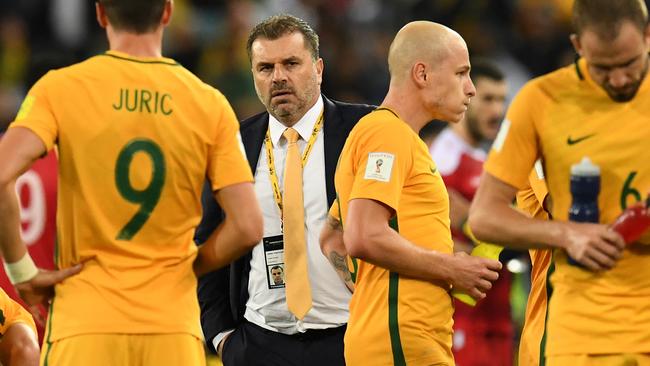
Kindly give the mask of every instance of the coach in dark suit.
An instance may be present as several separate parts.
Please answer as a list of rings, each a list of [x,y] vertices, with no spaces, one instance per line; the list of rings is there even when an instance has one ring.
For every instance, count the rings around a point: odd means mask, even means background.
[[[223,269],[202,277],[199,284],[202,326],[208,344],[220,353],[225,366],[268,365],[344,365],[343,338],[347,321],[350,293],[320,250],[318,237],[328,211],[335,198],[334,175],[339,155],[350,131],[359,119],[373,109],[369,106],[348,104],[329,100],[319,93],[324,63],[318,54],[318,37],[308,24],[295,17],[284,15],[269,18],[255,27],[251,33],[247,46],[257,93],[268,111],[241,122],[240,130],[245,151],[256,180],[255,188],[264,216],[264,239],[252,252]],[[210,235],[222,218],[222,211],[207,193],[204,200],[204,219],[197,231],[197,241],[202,242]]]

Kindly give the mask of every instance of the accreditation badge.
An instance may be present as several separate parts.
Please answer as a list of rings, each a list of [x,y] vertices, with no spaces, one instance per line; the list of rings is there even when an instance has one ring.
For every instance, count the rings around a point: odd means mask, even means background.
[[[263,238],[263,242],[264,256],[266,268],[268,289],[285,288],[284,276],[285,274],[284,267],[284,258],[283,235],[277,235]]]

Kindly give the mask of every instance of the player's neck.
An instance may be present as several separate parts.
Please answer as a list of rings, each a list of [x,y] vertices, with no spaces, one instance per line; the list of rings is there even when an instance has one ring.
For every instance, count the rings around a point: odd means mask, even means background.
[[[128,54],[128,55],[138,57],[157,58],[162,57],[162,29],[150,33],[138,34],[122,31],[117,31],[110,27],[107,30],[109,45],[110,50],[116,51]]]
[[[420,101],[399,88],[394,88],[391,86],[381,106],[389,108],[393,111],[408,125],[417,133],[430,121],[433,119],[422,105]]]

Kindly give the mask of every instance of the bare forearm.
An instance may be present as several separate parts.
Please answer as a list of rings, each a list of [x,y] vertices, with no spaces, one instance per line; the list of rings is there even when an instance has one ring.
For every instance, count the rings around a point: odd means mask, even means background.
[[[348,266],[348,256],[347,251],[343,242],[343,236],[342,227],[339,221],[329,215],[327,221],[321,233],[320,240],[321,250],[345,285],[352,293],[354,290],[354,283],[352,280],[352,276]]]
[[[559,248],[565,240],[565,223],[534,219],[513,208],[510,204],[517,191],[515,187],[509,185],[486,173],[483,178],[470,208],[468,223],[473,233],[479,240],[501,244],[517,249],[544,248]]]
[[[5,262],[12,263],[21,259],[25,254],[27,250],[20,236],[20,214],[17,196],[15,192],[15,181],[12,181],[7,184],[0,186],[0,246]]]
[[[365,261],[409,277],[430,281],[448,281],[450,269],[445,258],[453,257],[433,250],[420,247],[410,242],[401,236],[395,231],[386,226],[386,229],[374,234],[366,235],[366,249],[352,255]]]
[[[558,248],[563,241],[561,237],[563,232],[561,223],[557,222],[531,218],[517,211],[510,206],[502,207],[497,207],[493,206],[488,210],[478,210],[470,212],[469,223],[472,231],[479,240],[489,242],[501,244],[516,249],[531,249],[540,248],[545,249],[554,248]]]
[[[435,280],[449,281],[451,272],[451,262],[445,259],[454,258],[452,254],[445,254],[420,247],[408,241],[388,225],[393,213],[390,208],[378,201],[365,199],[356,199],[349,202],[347,224],[344,231],[344,243],[350,256],[355,257],[397,273],[407,276],[430,281]]]
[[[408,241],[388,225],[391,215],[391,209],[376,201],[364,199],[351,200],[348,210],[348,224],[344,233],[344,243],[351,256],[360,258],[365,261],[409,277],[430,281],[444,287],[452,285],[469,294],[476,299],[484,297],[487,290],[491,287],[490,282],[496,280],[501,264],[497,261],[469,256],[465,253],[453,254],[446,254],[433,250],[420,247]]]
[[[210,236],[206,242],[199,248],[199,252],[194,264],[194,272],[199,276],[225,266],[249,251],[262,240],[263,232],[263,223],[261,211],[255,195],[252,183],[246,182],[224,187],[215,193],[215,198],[225,213],[225,219]]]
[[[198,277],[218,269],[227,265],[247,253],[255,243],[249,241],[243,242],[241,234],[230,221],[226,219],[210,236],[206,242],[199,247],[198,255],[194,264],[194,271]]]
[[[333,267],[334,267],[337,274],[341,279],[350,292],[354,292],[354,283],[352,279],[352,276],[347,264],[348,260],[348,256],[340,253],[334,250],[329,252],[328,258]]]

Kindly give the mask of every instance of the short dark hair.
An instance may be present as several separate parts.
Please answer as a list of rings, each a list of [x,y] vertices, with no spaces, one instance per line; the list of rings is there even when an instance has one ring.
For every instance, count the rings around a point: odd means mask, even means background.
[[[283,273],[283,269],[282,266],[278,265],[274,265],[276,266],[271,267],[271,271],[275,270],[276,269],[280,269]]]
[[[579,36],[584,30],[588,28],[595,32],[601,38],[605,40],[611,40],[617,37],[622,23],[626,20],[631,22],[643,33],[648,24],[648,12],[644,0],[575,0],[572,13],[572,21],[575,33]]]
[[[492,62],[486,59],[479,58],[471,60],[471,66],[470,75],[471,79],[475,81],[481,78],[486,78],[497,82],[503,81],[505,77],[502,71]]]
[[[109,21],[114,28],[123,31],[132,32],[138,34],[144,34],[156,29],[160,22],[165,6],[168,0],[97,0],[105,9]]]
[[[309,50],[314,61],[319,58],[319,37],[310,25],[305,21],[299,18],[289,14],[280,14],[268,18],[255,26],[250,33],[247,42],[247,51],[250,62],[252,60],[252,45],[255,40],[259,38],[265,38],[271,40],[275,40],[287,34],[299,32],[303,35],[304,39],[305,45]]]

